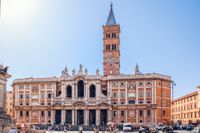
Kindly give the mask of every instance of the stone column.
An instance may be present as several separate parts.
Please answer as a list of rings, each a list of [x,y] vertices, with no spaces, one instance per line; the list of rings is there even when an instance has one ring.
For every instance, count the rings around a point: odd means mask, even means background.
[[[74,83],[73,86],[74,86],[72,90],[73,90],[73,99],[76,99],[77,97],[76,90],[77,86],[76,88],[76,83]]]
[[[121,94],[119,93],[121,93],[119,88],[118,87],[117,94],[117,103],[118,105],[122,103],[120,103]]]
[[[55,111],[53,110],[51,110],[51,124],[53,125],[55,121]]]
[[[45,115],[45,124],[49,123],[47,121],[48,114],[48,111],[44,111]]]
[[[146,109],[142,111],[144,111],[144,123],[142,123],[146,125],[147,123],[147,110]]]
[[[84,98],[86,101],[87,97],[87,88],[88,90],[87,86],[87,82],[84,82]]]
[[[65,123],[65,119],[66,115],[65,116],[66,112],[65,110],[61,110],[61,123],[64,124]]]
[[[84,110],[84,123],[85,125],[89,125],[89,110]]]
[[[128,115],[128,111],[126,110],[125,110],[125,121],[127,124],[128,120],[127,122],[128,117],[127,119]]]
[[[100,125],[100,110],[98,108],[96,111],[96,125]]]
[[[146,85],[144,88],[144,104],[146,104]]]
[[[107,113],[108,111],[108,122],[112,122],[112,112],[111,108],[109,109],[108,109]]]
[[[32,111],[30,109],[29,113],[30,117],[29,115],[29,125],[33,124],[32,123]]]
[[[139,124],[139,119],[138,110],[136,110],[136,123]]]
[[[151,109],[151,122],[153,125],[154,121],[154,111],[155,110]]]
[[[38,120],[40,124],[41,122],[41,111],[38,111]]]
[[[74,125],[77,125],[77,110],[74,110]]]
[[[136,85],[136,99],[135,103],[138,104],[138,96],[139,98],[138,93],[138,85]],[[136,82],[137,84],[139,83],[137,82]]]
[[[75,109],[72,109],[72,125],[75,125]]]

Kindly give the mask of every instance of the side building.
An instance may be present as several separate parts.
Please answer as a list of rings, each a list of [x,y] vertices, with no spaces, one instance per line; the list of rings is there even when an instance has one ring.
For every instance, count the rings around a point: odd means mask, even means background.
[[[6,103],[7,101],[6,108],[7,115],[11,116],[12,119],[13,109],[13,96],[12,91],[7,91],[7,92],[6,96],[7,94],[6,100],[7,98]]]
[[[196,123],[200,123],[200,86],[198,86],[197,89],[198,90],[194,92],[181,97],[174,100],[173,99],[172,106],[172,119],[174,122],[178,122],[183,124]]]
[[[169,124],[171,119],[171,77],[165,75],[154,73],[141,73],[137,64],[132,74],[121,74],[120,69],[120,25],[116,23],[115,17],[111,6],[108,18],[106,23],[103,27],[103,72],[102,76],[97,68],[96,73],[97,74],[89,75],[87,69],[83,69],[81,64],[77,72],[74,68],[71,75],[66,67],[62,72],[62,75],[58,77],[42,78],[31,78],[17,79],[13,81],[14,114],[13,115],[18,123],[37,124],[59,124],[70,123],[73,125],[103,125],[111,122],[118,123],[124,123],[129,122],[133,124],[149,125],[166,122],[165,123]]]
[[[6,95],[7,89],[6,91],[7,83],[7,79],[11,77],[12,76],[7,73],[8,67],[4,67],[3,65],[0,65],[0,126],[4,126],[10,123],[10,118],[7,114],[6,116]]]

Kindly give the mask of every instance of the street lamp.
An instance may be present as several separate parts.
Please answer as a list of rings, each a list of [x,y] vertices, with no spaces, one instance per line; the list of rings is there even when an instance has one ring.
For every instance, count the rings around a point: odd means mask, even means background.
[[[172,82],[172,103],[171,101],[172,105],[171,111],[172,119],[172,123],[173,121],[173,106],[174,94],[174,86],[176,86],[176,84],[173,80]]]

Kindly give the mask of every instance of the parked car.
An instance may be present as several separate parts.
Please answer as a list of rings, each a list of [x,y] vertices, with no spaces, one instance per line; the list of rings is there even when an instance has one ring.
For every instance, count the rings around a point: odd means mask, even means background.
[[[173,133],[173,128],[170,126],[165,126],[162,130],[162,132]]]
[[[195,125],[191,125],[191,124],[187,126],[186,129],[188,131],[189,131],[193,130],[194,126]]]
[[[190,133],[200,133],[200,126],[194,128],[193,129]]]
[[[124,132],[128,131],[132,131],[132,127],[130,123],[124,123],[123,126],[123,130]]]
[[[160,131],[164,129],[166,126],[167,125],[160,125],[155,128]]]
[[[145,126],[144,128],[143,126],[143,131],[141,132],[145,133],[149,133],[150,132],[149,127]]]
[[[183,124],[182,127],[183,130],[186,130],[187,125],[185,124]]]

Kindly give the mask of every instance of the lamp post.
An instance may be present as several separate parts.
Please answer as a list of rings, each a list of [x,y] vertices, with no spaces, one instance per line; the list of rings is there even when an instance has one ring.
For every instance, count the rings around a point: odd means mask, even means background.
[[[173,80],[172,82],[172,103],[171,101],[172,105],[171,111],[172,119],[172,123],[173,121],[173,106],[174,94],[174,86],[176,86],[176,84]]]

